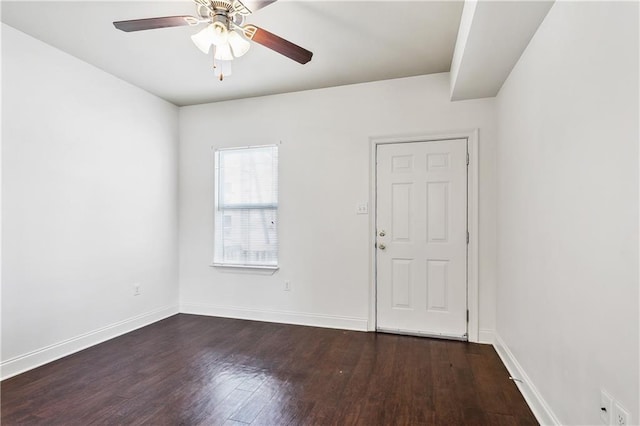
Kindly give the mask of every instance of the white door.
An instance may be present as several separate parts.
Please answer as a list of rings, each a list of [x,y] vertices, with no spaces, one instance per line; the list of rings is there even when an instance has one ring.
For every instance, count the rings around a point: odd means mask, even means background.
[[[467,333],[467,139],[377,145],[376,267],[377,293],[377,329],[383,331],[466,339]]]

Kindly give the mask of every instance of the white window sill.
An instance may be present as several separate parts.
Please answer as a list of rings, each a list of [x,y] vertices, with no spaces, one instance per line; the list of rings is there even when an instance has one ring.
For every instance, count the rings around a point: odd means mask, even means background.
[[[279,266],[245,265],[228,264],[216,263],[212,263],[208,266],[212,267],[219,268],[223,271],[228,272],[253,273],[272,274],[279,270]]]

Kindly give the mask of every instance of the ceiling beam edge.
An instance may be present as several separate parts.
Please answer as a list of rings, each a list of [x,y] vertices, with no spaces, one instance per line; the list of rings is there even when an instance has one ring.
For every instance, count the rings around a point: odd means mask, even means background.
[[[450,86],[450,100],[455,101],[491,97],[495,97],[554,3],[552,0],[507,2],[484,0],[467,0],[465,2],[451,67]]]

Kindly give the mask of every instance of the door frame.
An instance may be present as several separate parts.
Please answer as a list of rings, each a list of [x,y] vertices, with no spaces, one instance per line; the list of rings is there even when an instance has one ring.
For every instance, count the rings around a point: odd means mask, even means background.
[[[375,248],[376,240],[377,206],[377,145],[389,144],[438,141],[444,140],[466,139],[469,162],[467,173],[467,227],[469,234],[469,243],[467,249],[467,308],[469,312],[468,329],[468,342],[479,342],[479,304],[478,281],[478,246],[479,242],[478,201],[478,185],[479,181],[478,156],[478,128],[469,130],[422,134],[370,137],[370,189],[371,211],[369,223],[369,242],[370,274],[368,331],[376,331],[377,321],[377,291],[376,260],[377,252]]]

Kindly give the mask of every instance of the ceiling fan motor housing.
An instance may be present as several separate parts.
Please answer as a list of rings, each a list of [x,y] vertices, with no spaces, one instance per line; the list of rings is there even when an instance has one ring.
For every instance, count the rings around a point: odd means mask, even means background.
[[[231,1],[219,0],[212,0],[214,1],[210,1],[211,7],[211,8],[215,10],[222,9],[226,10],[227,12],[231,10],[232,8],[232,3]]]
[[[238,26],[242,25],[244,18],[242,15],[233,13],[234,11],[232,3],[233,2],[221,0],[210,1],[211,5],[211,10],[215,11],[210,15],[211,23],[215,25],[221,25],[228,29],[231,21]],[[220,24],[215,24],[218,22]]]
[[[211,18],[211,22],[214,26],[223,26],[227,31],[229,27],[229,19],[227,11],[216,9],[215,13]]]

